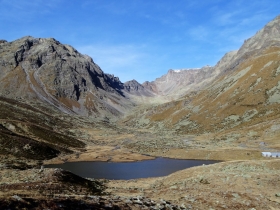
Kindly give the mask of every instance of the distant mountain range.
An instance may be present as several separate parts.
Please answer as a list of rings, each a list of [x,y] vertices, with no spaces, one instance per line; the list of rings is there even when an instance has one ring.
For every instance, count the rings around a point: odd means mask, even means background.
[[[117,77],[103,72],[100,68],[89,56],[81,54],[71,46],[63,44],[52,38],[34,38],[29,36],[10,42],[0,40],[0,96],[6,105],[9,100],[9,107],[13,104],[10,100],[17,101],[22,105],[26,104],[31,105],[39,110],[43,107],[70,115],[87,117],[98,120],[115,121],[134,128],[144,128],[155,129],[162,128],[171,129],[179,133],[190,134],[200,134],[240,128],[257,125],[265,122],[277,124],[280,119],[280,112],[279,108],[280,96],[280,15],[270,22],[254,36],[246,41],[238,51],[229,52],[213,67],[207,66],[197,69],[191,69],[169,70],[167,74],[153,81],[140,84],[135,80],[122,83]]]
[[[180,133],[189,134],[199,134],[226,131],[234,129],[241,129],[256,125],[263,126],[258,135],[262,136],[267,127],[273,124],[278,124],[280,119],[280,112],[279,108],[280,96],[280,15],[270,22],[253,37],[245,41],[241,48],[237,51],[228,52],[214,67],[204,67],[200,69],[188,70],[169,70],[167,74],[159,78],[152,82],[146,82],[142,85],[148,89],[159,95],[174,96],[170,102],[154,106],[149,109],[141,110],[128,117],[124,121],[127,125],[132,124],[136,127],[156,128],[161,127],[173,129]]]

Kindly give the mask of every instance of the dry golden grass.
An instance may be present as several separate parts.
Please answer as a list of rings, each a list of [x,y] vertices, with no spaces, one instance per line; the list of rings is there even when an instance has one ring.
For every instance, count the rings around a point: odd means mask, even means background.
[[[151,122],[151,124],[161,122],[168,128],[173,128],[176,126],[181,126],[180,133],[187,133],[200,134],[204,132],[217,132],[225,129],[229,130],[233,127],[238,129],[278,118],[280,114],[278,107],[278,103],[268,103],[269,96],[267,91],[275,87],[280,79],[280,74],[276,76],[275,73],[280,64],[279,62],[280,56],[279,52],[280,48],[276,47],[275,46],[250,56],[233,71],[229,72],[215,81],[212,85],[196,94],[192,94],[191,99],[189,103],[190,107],[199,107],[200,111],[196,112],[192,108],[188,108],[184,103],[183,100],[179,101],[169,102],[168,104],[160,105],[152,110],[147,117]],[[199,126],[193,128],[193,125],[180,125],[181,121],[186,119],[186,115],[190,115],[188,119]],[[234,115],[240,117],[239,121],[225,124],[224,119]],[[245,74],[240,72],[249,67],[251,67]],[[250,117],[253,112],[256,112],[254,116]],[[190,99],[186,96],[185,102]],[[228,78],[229,83],[224,83]],[[271,114],[268,113],[270,110]]]
[[[168,176],[159,178],[153,178],[124,181],[110,181],[108,191],[111,193],[124,196],[131,195],[138,196],[136,195],[148,196],[154,199],[164,198],[180,205],[182,204],[193,209],[242,209],[280,209],[280,201],[279,197],[275,196],[279,191],[279,187],[280,182],[279,175],[280,165],[278,160],[265,160],[263,161],[235,161],[219,163],[211,165],[195,167],[176,172]]]

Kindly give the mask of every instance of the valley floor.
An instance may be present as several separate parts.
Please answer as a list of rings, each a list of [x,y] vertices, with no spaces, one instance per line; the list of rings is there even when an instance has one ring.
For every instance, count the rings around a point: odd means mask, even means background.
[[[2,158],[0,177],[0,203],[3,208],[16,207],[39,209],[45,208],[54,209],[84,209],[163,209],[172,206],[177,209],[280,209],[280,159],[267,158],[261,157],[261,151],[274,149],[260,143],[262,139],[246,138],[231,142],[230,138],[223,140],[222,136],[205,135],[200,136],[192,135],[179,136],[169,131],[132,130],[122,127],[114,127],[103,129],[98,128],[94,129],[85,126],[74,131],[87,145],[84,150],[76,150],[74,154],[63,155],[44,162],[44,164],[77,161],[105,161],[126,162],[152,159],[158,156],[183,159],[223,160],[224,162],[206,166],[201,166],[183,170],[164,177],[122,181],[124,180],[100,180],[100,186],[104,186],[103,197],[90,192],[86,179],[81,179],[57,169],[31,169],[25,170],[6,168]],[[209,141],[215,142],[209,145]]]

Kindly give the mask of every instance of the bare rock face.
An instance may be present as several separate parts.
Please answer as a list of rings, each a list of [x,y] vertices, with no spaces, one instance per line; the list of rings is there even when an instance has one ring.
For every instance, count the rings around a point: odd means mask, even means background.
[[[243,45],[241,47],[238,51],[235,51],[231,52],[231,59],[224,63],[223,67],[220,71],[220,73],[224,74],[224,73],[235,69],[239,64],[243,62],[250,57],[258,56],[263,53],[261,52],[265,49],[273,47],[279,47],[280,45],[280,15],[275,18],[275,19],[271,21],[260,30],[252,37],[244,41]]]
[[[270,46],[275,45],[279,46],[280,38],[280,16],[278,16],[273,20],[271,21],[266,25],[252,37],[246,40],[245,41],[241,48],[239,49],[238,54],[242,54],[247,53],[251,51],[258,50],[262,48],[265,48]]]
[[[154,93],[148,89],[146,88],[135,80],[130,80],[132,81],[125,82],[124,85],[124,91],[130,94],[138,96],[144,96],[151,97],[155,95],[155,93]]]
[[[237,51],[232,51],[225,54],[221,60],[213,67],[207,65],[201,68],[179,69],[171,69],[164,75],[151,82],[147,81],[142,84],[144,88],[154,93],[159,96],[165,96],[172,100],[177,99],[183,96],[188,93],[193,91],[197,92],[205,87],[222,74],[227,70],[236,58]]]
[[[0,40],[0,44],[7,42],[6,40]]]
[[[187,91],[192,90],[196,90],[199,88],[195,86],[211,76],[212,70],[213,68],[209,66],[207,66],[197,69],[184,69],[176,70],[170,69],[167,74],[163,75],[162,77],[158,78],[154,81],[150,82],[144,82],[142,85],[147,89],[154,92],[155,93],[162,96],[170,96],[170,95],[174,96],[178,98],[186,93]]]
[[[69,45],[64,45],[52,38],[47,39],[35,38],[28,36],[12,42],[2,42],[0,46],[0,80],[2,85],[0,88],[0,94],[6,97],[15,98],[38,99],[56,107],[64,112],[77,114],[102,116],[108,113],[116,116],[121,115],[123,111],[131,106],[130,102],[125,99],[122,93],[123,85],[118,78],[104,73],[100,68],[89,56],[80,54],[79,52]]]

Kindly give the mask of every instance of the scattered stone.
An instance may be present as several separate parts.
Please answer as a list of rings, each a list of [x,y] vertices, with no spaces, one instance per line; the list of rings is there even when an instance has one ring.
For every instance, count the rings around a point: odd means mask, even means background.
[[[22,201],[22,198],[17,195],[13,195],[12,198],[16,199],[18,201]]]
[[[210,182],[206,179],[202,178],[200,181],[200,183],[205,184],[210,184]]]
[[[174,190],[179,188],[175,185],[174,185],[170,187],[170,189],[174,189]]]
[[[186,206],[183,204],[181,204],[180,209],[186,209]]]
[[[236,198],[240,198],[239,194],[237,193],[232,193],[232,196]]]

